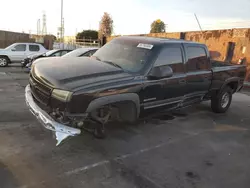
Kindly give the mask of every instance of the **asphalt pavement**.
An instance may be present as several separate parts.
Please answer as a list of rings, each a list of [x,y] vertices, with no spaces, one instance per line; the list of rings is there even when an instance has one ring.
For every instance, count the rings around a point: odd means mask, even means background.
[[[157,113],[150,117],[141,119],[136,125],[126,125],[115,123],[108,126],[107,138],[103,140],[95,139],[90,133],[84,133],[77,137],[70,138],[57,147],[55,146],[56,142],[51,132],[44,129],[31,114],[27,108],[24,99],[24,88],[28,81],[28,74],[23,72],[20,67],[14,66],[0,69],[0,188],[7,188],[100,188],[182,188],[250,188],[250,134],[249,130],[250,120],[250,97],[248,92],[235,94],[231,107],[226,114],[215,114],[211,112],[209,103],[207,102],[169,114],[165,113]]]

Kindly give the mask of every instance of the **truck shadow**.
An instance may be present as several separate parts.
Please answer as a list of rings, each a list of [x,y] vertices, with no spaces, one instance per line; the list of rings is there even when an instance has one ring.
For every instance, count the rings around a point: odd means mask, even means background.
[[[0,187],[3,188],[11,188],[20,186],[17,180],[14,176],[13,174],[7,166],[1,162],[0,163]]]
[[[201,103],[201,104],[194,105],[189,107],[177,110],[170,111],[160,110],[161,111],[151,110],[143,113],[136,122],[132,123],[121,122],[117,121],[112,121],[108,122],[105,126],[106,132],[110,133],[111,134],[116,134],[117,131],[123,131],[136,134],[140,131],[136,131],[139,129],[143,129],[143,127],[150,126],[155,126],[163,124],[167,122],[171,122],[173,120],[177,118],[183,118],[187,117],[192,114],[196,114],[198,112],[211,112],[211,109],[209,105],[205,103]],[[92,122],[87,126],[93,128],[98,125]],[[88,132],[91,133],[91,131]]]

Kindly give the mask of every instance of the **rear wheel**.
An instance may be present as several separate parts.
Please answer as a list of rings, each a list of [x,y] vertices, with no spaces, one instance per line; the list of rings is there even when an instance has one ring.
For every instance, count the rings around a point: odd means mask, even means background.
[[[8,58],[4,57],[0,57],[0,67],[4,67],[8,66],[8,62],[9,62]]]
[[[229,87],[225,87],[219,94],[213,97],[212,98],[211,103],[211,107],[213,111],[213,112],[218,113],[225,113],[227,111],[231,104],[232,98],[232,89]]]

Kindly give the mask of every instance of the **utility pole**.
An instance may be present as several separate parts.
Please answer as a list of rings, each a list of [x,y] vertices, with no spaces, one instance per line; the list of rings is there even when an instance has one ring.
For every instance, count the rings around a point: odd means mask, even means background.
[[[43,24],[42,31],[42,35],[46,35],[47,34],[47,30],[46,17],[45,11],[43,11]]]
[[[61,33],[60,31],[61,35],[61,43],[63,43],[63,36],[64,38],[63,33],[63,0],[61,0]],[[64,44],[63,47],[64,49]]]
[[[40,35],[40,19],[38,19],[37,22],[37,35]]]

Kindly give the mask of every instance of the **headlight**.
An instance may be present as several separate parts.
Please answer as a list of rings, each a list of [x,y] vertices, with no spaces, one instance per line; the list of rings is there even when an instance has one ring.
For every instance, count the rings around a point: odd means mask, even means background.
[[[34,64],[33,62],[31,65],[31,70],[33,70]]]
[[[72,95],[72,92],[67,91],[63,90],[55,89],[52,91],[52,96],[57,99],[61,101],[66,102],[70,100]]]

